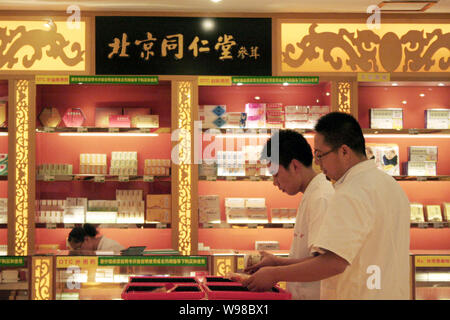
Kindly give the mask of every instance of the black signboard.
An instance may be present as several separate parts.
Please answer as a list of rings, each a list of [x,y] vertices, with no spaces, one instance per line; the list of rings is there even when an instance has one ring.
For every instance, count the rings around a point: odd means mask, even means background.
[[[101,75],[208,75],[241,75],[270,76],[272,67],[271,18],[220,18],[164,17],[96,16],[96,74]]]

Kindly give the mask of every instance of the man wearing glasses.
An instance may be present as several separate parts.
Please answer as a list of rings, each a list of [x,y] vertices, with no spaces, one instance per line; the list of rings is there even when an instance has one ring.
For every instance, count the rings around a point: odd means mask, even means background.
[[[356,119],[346,113],[332,112],[320,118],[315,128],[314,151],[315,157],[323,172],[330,179],[336,181],[334,185],[335,193],[331,199],[321,224],[320,229],[310,248],[311,252],[320,254],[294,265],[261,268],[244,283],[252,290],[265,290],[276,282],[285,281],[311,282],[321,280],[321,299],[409,299],[409,230],[410,208],[408,198],[395,179],[378,169],[373,161],[366,158],[364,136]]]

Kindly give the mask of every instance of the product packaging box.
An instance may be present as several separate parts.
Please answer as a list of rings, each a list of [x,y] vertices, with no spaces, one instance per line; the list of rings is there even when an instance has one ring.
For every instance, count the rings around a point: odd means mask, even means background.
[[[0,165],[8,164],[8,154],[0,154]]]
[[[437,172],[436,166],[436,162],[432,161],[408,161],[406,164],[406,174],[410,176],[436,176],[436,170]]]
[[[247,115],[247,128],[265,128],[266,126],[266,104],[264,103],[247,103],[245,106],[245,111]]]
[[[81,108],[68,108],[64,114],[62,119],[65,126],[68,127],[82,127],[86,119],[84,114]]]
[[[171,210],[170,208],[166,209],[153,209],[147,208],[146,213],[146,221],[152,222],[171,223]]]
[[[393,176],[400,175],[400,169],[399,146],[396,144],[384,144],[366,143],[366,154],[368,159],[373,159],[379,169]]]
[[[305,128],[308,126],[309,106],[290,105],[289,106],[285,106],[285,128]]]
[[[314,128],[316,124],[319,119],[330,111],[330,107],[328,106],[310,106],[309,108],[308,117],[307,128],[312,129]]]
[[[199,208],[203,209],[204,208],[219,208],[220,206],[220,199],[218,195],[200,195],[199,198]]]
[[[425,220],[424,215],[423,204],[417,203],[410,203],[411,214],[410,219],[411,222],[424,222]]]
[[[269,128],[283,128],[284,126],[284,108],[282,103],[267,103],[266,106],[266,126]]]
[[[122,108],[112,107],[109,108],[105,107],[97,107],[95,110],[95,126],[98,127],[102,128],[106,128],[110,127],[109,121],[109,117],[112,115],[122,115]]]
[[[129,115],[110,115],[109,118],[109,127],[118,128],[130,128],[131,126],[131,120]]]
[[[411,146],[408,148],[409,152],[409,161],[437,161],[438,159],[438,147],[436,146]]]
[[[226,128],[244,128],[246,127],[247,115],[245,112],[227,112],[225,117],[225,121],[226,123],[221,127]]]
[[[7,102],[5,101],[1,101],[0,99],[0,127],[6,127],[7,121]]]
[[[370,108],[370,128],[379,129],[403,129],[403,108]]]
[[[426,206],[427,216],[427,221],[430,222],[442,222],[442,218],[441,207],[440,205],[428,205]]]
[[[277,241],[255,241],[255,250],[261,251],[274,250],[278,250],[280,249],[279,242]]]
[[[137,120],[138,116],[146,116],[151,114],[151,109],[147,107],[124,107],[122,110],[123,115],[127,115],[130,116],[131,122],[131,127],[133,128],[137,128]]]
[[[221,215],[220,208],[209,207],[207,208],[200,208],[199,211],[199,222],[202,223],[220,223],[221,220],[220,213]]]
[[[450,109],[427,109],[429,110],[425,110],[425,128],[430,129],[450,129]]]
[[[211,163],[202,162],[199,166],[199,176],[207,176],[205,177],[217,176],[217,162]]]
[[[59,125],[61,121],[61,117],[59,113],[58,109],[51,107],[47,107],[43,108],[38,117],[40,121],[44,127],[56,127]]]
[[[132,120],[132,127],[141,128],[159,128],[159,115],[136,115]]]
[[[450,222],[450,202],[444,202],[443,205],[443,215],[445,220]]]
[[[0,176],[4,176],[8,175],[8,165],[6,164],[1,164],[0,167]]]
[[[226,105],[199,105],[199,120],[201,120],[203,128],[223,128],[226,124],[226,119],[227,115],[226,110]]]
[[[171,208],[171,195],[169,194],[147,194],[146,204],[147,208],[151,208],[151,209],[155,208],[164,209],[162,208],[167,209]]]

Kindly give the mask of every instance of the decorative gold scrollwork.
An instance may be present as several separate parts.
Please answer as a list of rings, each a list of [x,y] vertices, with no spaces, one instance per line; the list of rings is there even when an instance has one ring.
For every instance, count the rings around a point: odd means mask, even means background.
[[[410,30],[403,34],[390,31],[383,34],[372,30],[368,30],[362,25],[353,32],[341,27],[336,33],[334,26],[325,25],[324,29],[333,31],[316,32],[319,27],[318,23],[312,23],[309,27],[307,35],[302,34],[297,44],[286,43],[282,53],[282,63],[290,67],[289,72],[294,68],[299,71],[315,71],[307,69],[303,66],[309,61],[321,61],[328,65],[327,71],[386,72],[425,72],[429,71],[446,72],[450,66],[449,52],[450,48],[450,32],[444,33],[442,29],[434,29],[431,33],[423,30]]]

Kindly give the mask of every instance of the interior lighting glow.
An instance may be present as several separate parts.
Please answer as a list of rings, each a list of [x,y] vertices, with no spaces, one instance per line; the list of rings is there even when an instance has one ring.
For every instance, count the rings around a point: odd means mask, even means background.
[[[60,136],[86,136],[93,137],[91,136],[102,137],[110,137],[114,136],[117,137],[141,137],[158,136],[158,134],[154,133],[108,133],[104,132],[106,133],[59,133]]]

